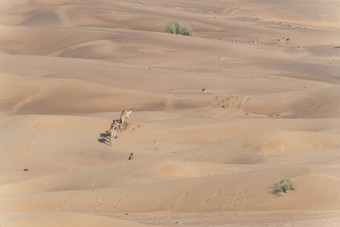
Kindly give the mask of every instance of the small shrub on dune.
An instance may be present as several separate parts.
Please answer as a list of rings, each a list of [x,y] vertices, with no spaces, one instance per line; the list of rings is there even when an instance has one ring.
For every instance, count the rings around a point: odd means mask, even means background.
[[[193,32],[189,25],[183,23],[180,21],[168,21],[165,27],[167,33],[175,34],[179,34],[187,36],[192,36],[193,34]]]
[[[294,190],[295,188],[292,180],[288,179],[283,179],[279,181],[274,185],[274,192],[279,193],[287,193],[289,189],[290,190]]]
[[[176,27],[178,27],[178,22],[174,21],[170,21],[166,23],[165,28],[167,33],[176,34],[177,34],[177,30]]]

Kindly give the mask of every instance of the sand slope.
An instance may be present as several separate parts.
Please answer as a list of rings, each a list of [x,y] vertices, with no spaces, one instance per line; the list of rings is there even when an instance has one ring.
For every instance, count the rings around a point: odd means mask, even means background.
[[[68,0],[2,0],[0,8],[0,226],[175,226],[284,226],[337,226],[340,222],[340,102],[339,1],[292,0],[286,1],[250,0],[176,1],[166,2],[154,0],[109,1],[103,0],[76,1]],[[107,131],[113,119],[118,119],[122,109],[135,109],[127,128],[120,131],[113,145],[109,144]],[[196,34],[192,38],[164,33],[164,24],[171,19],[180,19],[191,26]],[[273,193],[273,185],[282,178],[293,179],[296,188],[284,196]],[[128,161],[129,153],[134,153],[135,159]]]
[[[125,221],[119,220],[114,219],[100,216],[79,214],[75,213],[55,212],[28,212],[26,213],[9,213],[1,214],[1,218],[3,226],[45,226],[47,222],[49,226],[72,226],[76,225],[89,226],[93,226],[97,225],[104,226],[122,226],[141,227],[147,225],[136,224]]]

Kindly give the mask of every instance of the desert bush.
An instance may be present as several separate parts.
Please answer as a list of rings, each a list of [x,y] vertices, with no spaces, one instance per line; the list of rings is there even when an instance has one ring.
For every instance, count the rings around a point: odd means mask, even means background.
[[[179,34],[188,36],[192,36],[193,34],[193,32],[189,25],[183,23],[180,21],[168,21],[165,26],[166,32],[168,33],[175,34]]]
[[[274,191],[277,193],[286,193],[289,191],[287,190],[292,190],[296,189],[294,187],[293,181],[289,179],[283,179],[279,181],[274,185]]]

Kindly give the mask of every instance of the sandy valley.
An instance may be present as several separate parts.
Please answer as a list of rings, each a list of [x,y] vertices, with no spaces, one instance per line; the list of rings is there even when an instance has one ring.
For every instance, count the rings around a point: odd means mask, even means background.
[[[213,226],[340,226],[340,1],[290,0],[285,1],[265,0],[181,0],[166,1],[151,0],[0,0],[0,227],[35,226],[180,226],[194,227]],[[120,131],[111,147],[108,142],[106,133],[113,119],[118,119],[122,110],[136,110],[131,114],[127,128]],[[195,31],[192,37],[165,33],[165,24],[170,20],[182,20]],[[284,195],[273,193],[273,186],[278,180],[287,178],[294,182],[295,189]],[[128,160],[130,153],[134,153],[134,160]]]

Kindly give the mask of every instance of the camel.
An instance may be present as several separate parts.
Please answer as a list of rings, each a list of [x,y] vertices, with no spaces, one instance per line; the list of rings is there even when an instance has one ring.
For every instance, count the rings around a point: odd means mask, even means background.
[[[109,133],[110,139],[109,138],[110,144],[111,147],[114,141],[114,139],[118,137],[118,131],[121,130],[121,129],[124,124],[126,129],[127,125],[127,122],[131,113],[135,110],[131,109],[130,111],[123,110],[120,116],[120,119],[118,120],[115,119],[111,124],[111,128],[106,132]],[[133,154],[132,155],[133,157]]]
[[[123,110],[120,116],[120,130],[122,126],[125,125],[124,129],[125,128],[127,127],[127,122],[129,118],[129,117],[134,110],[135,109],[131,109],[130,111]]]
[[[113,120],[113,124],[112,122],[111,127],[109,131],[108,130],[110,137],[110,147],[114,141],[114,139],[118,137],[118,131],[120,127],[121,123],[120,125],[120,121],[116,120]]]
[[[120,129],[121,125],[121,121],[119,120],[115,120],[117,119],[113,120],[113,122],[111,124],[110,129],[106,132],[110,132],[112,128],[115,128]]]

